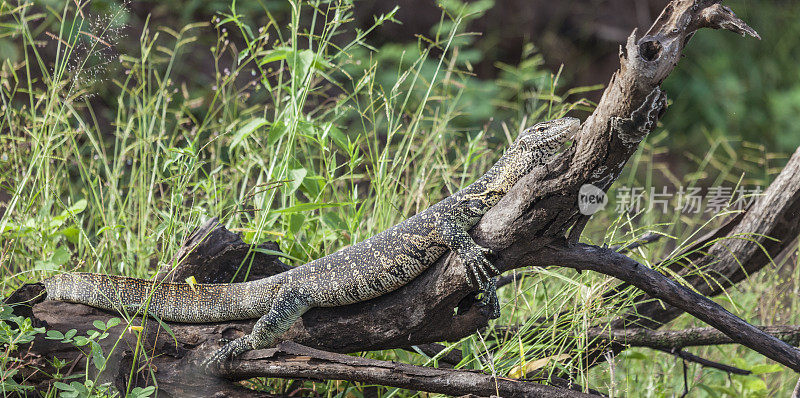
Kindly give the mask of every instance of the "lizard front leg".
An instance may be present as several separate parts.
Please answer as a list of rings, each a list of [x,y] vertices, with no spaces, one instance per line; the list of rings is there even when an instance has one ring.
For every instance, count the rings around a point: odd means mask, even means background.
[[[480,300],[481,305],[486,306],[489,310],[489,316],[493,319],[500,316],[500,309],[496,291],[494,277],[500,274],[499,270],[488,259],[486,255],[490,250],[477,244],[462,226],[451,220],[446,219],[440,221],[437,230],[443,243],[452,251],[456,253],[466,267],[467,281],[470,286],[477,286],[479,292],[483,296]]]

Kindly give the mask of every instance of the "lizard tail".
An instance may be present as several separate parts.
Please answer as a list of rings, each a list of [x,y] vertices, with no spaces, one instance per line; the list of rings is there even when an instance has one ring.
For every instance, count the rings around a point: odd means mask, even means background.
[[[43,280],[47,293],[47,299],[85,304],[102,309],[119,311],[131,315],[141,315],[145,312],[165,321],[192,323],[203,323],[241,319],[257,318],[268,310],[272,297],[265,297],[275,291],[264,284],[267,280],[230,284],[193,284],[161,282],[150,280],[92,273],[64,273]]]

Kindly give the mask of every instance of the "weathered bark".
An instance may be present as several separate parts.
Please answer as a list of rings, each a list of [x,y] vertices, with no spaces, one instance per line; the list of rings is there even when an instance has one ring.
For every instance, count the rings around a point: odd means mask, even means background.
[[[684,46],[698,28],[707,27],[757,36],[755,32],[718,1],[698,1],[676,0],[671,2],[647,33],[638,39],[635,31],[620,50],[620,70],[613,75],[596,110],[584,123],[573,146],[546,167],[538,168],[521,180],[472,232],[477,242],[498,252],[496,263],[503,271],[531,265],[547,265],[581,267],[607,273],[631,282],[630,274],[604,268],[602,264],[581,263],[569,254],[588,247],[583,245],[556,247],[568,232],[572,241],[576,240],[589,217],[579,213],[576,203],[580,186],[590,183],[604,190],[609,188],[641,141],[653,128],[666,107],[666,96],[658,87],[677,64]],[[284,337],[309,346],[337,352],[351,352],[399,347],[461,338],[486,325],[489,317],[474,303],[474,293],[467,283],[464,268],[455,256],[446,255],[413,282],[394,292],[366,302],[343,307],[314,309],[305,314]],[[175,395],[198,388],[212,392],[214,381],[191,372],[189,364],[217,348],[220,337],[233,338],[250,331],[253,321],[205,325],[169,324],[178,344],[155,322],[148,321],[144,331],[145,347],[156,355],[151,357],[162,393],[172,391]],[[55,329],[64,330],[109,317],[107,313],[79,305],[44,301],[32,307],[32,314]],[[733,317],[718,325],[737,342],[745,342],[773,357],[780,357],[792,368],[800,370],[797,352],[768,339],[757,329],[748,328]],[[189,264],[202,265],[182,274],[178,271],[173,278],[178,281],[184,275],[194,275],[199,282],[218,281],[217,274],[232,276],[243,261],[229,256],[230,261],[212,261],[218,253],[233,253],[212,242],[217,254],[206,256],[200,251],[183,257],[183,269],[188,270]],[[664,282],[664,276],[649,274],[649,285],[645,286],[651,294],[698,314],[685,300],[698,298],[676,284],[667,286],[671,297],[651,288]],[[117,363],[120,385],[127,383],[124,369],[132,363],[133,333],[123,333],[123,355],[112,356]],[[44,364],[41,357],[60,350],[49,341],[36,340],[31,360]],[[789,221],[778,231],[763,224],[742,224],[746,226],[762,226],[772,232],[795,231],[797,219],[793,225]],[[713,324],[715,311],[705,307],[703,318]],[[146,369],[138,373],[134,384],[148,382]],[[264,275],[280,270],[281,266],[264,265]],[[74,350],[64,356],[74,359]],[[230,388],[222,381],[219,388]]]
[[[643,328],[619,329],[606,330],[598,328],[589,331],[589,340],[595,340],[602,344],[616,343],[632,347],[645,347],[662,350],[669,350],[687,347],[730,344],[737,342],[715,328],[705,327],[674,330],[657,331]],[[800,325],[773,325],[771,326],[757,326],[763,331],[793,346],[800,344]]]
[[[365,383],[405,388],[451,395],[472,394],[481,396],[522,397],[561,397],[565,398],[592,397],[598,396],[529,382],[503,378],[498,378],[475,371],[444,369],[377,360],[317,350],[290,342],[283,342],[273,349],[261,350],[245,354],[241,361],[236,361],[222,370],[222,375],[230,379],[238,380],[261,376],[323,380],[329,379],[358,381]]]
[[[590,328],[582,337],[595,346],[600,347],[606,347],[610,345],[619,345],[625,347],[645,347],[667,352],[671,352],[688,347],[715,345],[732,344],[737,342],[713,327],[702,327],[677,330],[655,330],[643,328],[609,329],[607,325]],[[766,333],[793,346],[800,345],[800,325],[773,325],[769,326],[754,326]],[[461,352],[451,351],[440,357],[440,361],[450,364],[457,364],[463,359]],[[429,356],[435,356],[446,347],[439,344],[419,346]],[[518,333],[518,326],[495,326],[495,330],[512,334]]]
[[[174,282],[183,282],[186,278],[193,276],[199,281],[206,283],[223,283],[240,282],[262,278],[289,270],[291,268],[280,261],[276,255],[266,254],[262,251],[279,252],[279,247],[276,242],[268,242],[254,247],[242,241],[240,236],[226,229],[219,223],[217,218],[212,218],[196,229],[189,235],[183,245],[176,254],[174,264],[162,266],[155,278],[159,280]]]

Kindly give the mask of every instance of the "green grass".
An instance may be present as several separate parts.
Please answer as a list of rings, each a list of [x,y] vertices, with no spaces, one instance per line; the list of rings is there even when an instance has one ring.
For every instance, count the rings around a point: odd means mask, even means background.
[[[364,40],[372,28],[357,32],[349,23],[351,7],[341,2],[293,3],[289,26],[280,26],[267,11],[265,26],[252,26],[238,14],[235,5],[210,22],[188,25],[181,30],[147,27],[140,37],[138,52],[109,57],[106,46],[121,23],[123,10],[113,11],[104,20],[69,1],[62,9],[0,6],[6,35],[23,43],[22,62],[2,64],[0,185],[9,195],[0,224],[4,292],[55,273],[75,270],[149,277],[171,260],[186,234],[207,218],[218,215],[227,228],[241,232],[248,243],[277,240],[290,263],[298,265],[364,239],[421,210],[474,180],[496,160],[521,127],[592,106],[578,96],[588,88],[560,88],[558,75],[542,69],[542,59],[530,45],[521,65],[498,65],[503,71],[497,81],[480,81],[471,74],[471,45],[476,37],[465,31],[466,24],[490,7],[491,3],[446,2],[440,25],[419,43],[371,48]],[[572,336],[605,319],[615,318],[630,302],[630,291],[602,302],[600,295],[617,281],[601,275],[558,269],[517,270],[522,282],[500,290],[503,316],[491,325],[520,325],[516,335],[494,328],[447,345],[465,355],[458,367],[520,377],[530,363],[547,355],[558,360],[547,369],[570,371],[579,384],[624,396],[665,396],[682,393],[681,364],[668,355],[632,349],[614,361],[613,378],[608,364],[587,370],[581,360],[588,342]],[[675,176],[659,157],[668,152],[663,129],[649,138],[619,181],[629,186],[720,184],[766,185],[780,165],[780,157],[762,147],[745,145],[743,151],[717,132],[707,133],[708,156],[688,159],[690,174]],[[588,242],[613,244],[633,239],[646,230],[658,230],[675,237],[634,252],[636,259],[651,265],[689,243],[711,216],[645,213],[635,218],[614,212],[612,207],[596,215],[583,237]],[[765,271],[730,292],[720,302],[754,323],[796,323],[794,306],[759,300],[769,286],[796,292],[798,279],[791,261]],[[768,395],[791,390],[793,372],[729,378],[723,373],[691,366],[687,370],[693,393],[704,397],[701,384],[710,386],[706,396],[758,396],[762,382]],[[203,51],[213,60],[215,81],[202,91],[172,75],[188,51]],[[696,350],[703,356],[744,367],[768,361],[745,349],[733,346]],[[361,354],[416,364],[435,365],[438,359],[400,349]],[[365,385],[332,381],[313,386],[327,396],[362,396]],[[41,13],[58,21],[59,30],[50,38],[31,26]],[[286,380],[253,379],[249,387],[279,393],[290,387]],[[195,41],[200,31],[216,29],[218,40],[205,48]],[[105,104],[94,101],[97,90],[111,91],[115,102]],[[414,396],[407,391],[381,387],[381,396]],[[391,13],[376,17],[374,27],[395,22]],[[673,327],[695,324],[687,317],[681,317]],[[87,367],[87,380],[99,380]]]

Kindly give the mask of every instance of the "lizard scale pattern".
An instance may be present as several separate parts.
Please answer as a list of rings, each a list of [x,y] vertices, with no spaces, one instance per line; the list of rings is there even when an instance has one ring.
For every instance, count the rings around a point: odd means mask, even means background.
[[[92,273],[66,273],[43,280],[49,299],[81,303],[108,310],[144,311],[165,321],[200,323],[259,318],[250,334],[230,342],[221,348],[204,362],[206,367],[216,366],[224,360],[248,350],[268,347],[310,308],[339,306],[365,301],[388,293],[412,281],[448,250],[455,251],[467,269],[468,282],[484,292],[482,304],[490,306],[493,316],[499,316],[499,309],[492,279],[499,272],[486,257],[483,249],[467,233],[490,208],[494,206],[520,178],[537,166],[546,163],[579,127],[578,118],[564,118],[537,124],[523,131],[502,157],[477,181],[419,213],[368,239],[283,273],[250,282],[230,284],[196,284],[170,283]]]

